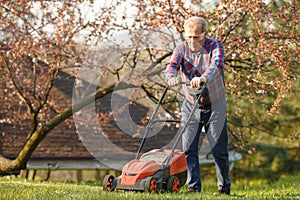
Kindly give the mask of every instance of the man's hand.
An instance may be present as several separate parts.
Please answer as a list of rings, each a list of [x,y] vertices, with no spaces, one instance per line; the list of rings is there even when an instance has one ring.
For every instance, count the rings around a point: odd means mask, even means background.
[[[190,83],[193,88],[200,88],[201,84],[202,83],[206,83],[207,82],[207,78],[203,76],[199,77],[194,77],[190,82]]]
[[[170,87],[178,85],[179,83],[178,79],[176,77],[172,77],[168,80],[168,84]]]

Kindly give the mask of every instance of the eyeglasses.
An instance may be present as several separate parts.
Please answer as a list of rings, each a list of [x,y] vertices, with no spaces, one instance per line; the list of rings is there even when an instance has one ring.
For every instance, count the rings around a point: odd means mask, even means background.
[[[186,38],[190,40],[193,39],[197,39],[195,40],[199,39],[203,40],[205,36],[205,32],[204,32],[201,34],[194,35],[192,36],[186,35]]]

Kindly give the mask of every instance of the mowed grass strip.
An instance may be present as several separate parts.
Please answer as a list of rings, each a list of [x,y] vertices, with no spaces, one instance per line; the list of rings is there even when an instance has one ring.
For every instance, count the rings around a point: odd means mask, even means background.
[[[203,193],[188,193],[185,185],[179,193],[158,193],[152,194],[141,192],[130,192],[126,191],[106,192],[103,191],[101,186],[94,183],[92,184],[88,183],[71,183],[53,182],[29,181],[22,179],[6,177],[0,177],[0,200],[46,200],[61,199],[66,200],[70,199],[79,200],[91,200],[95,199],[100,200],[104,199],[107,200],[113,200],[126,199],[130,200],[135,199],[141,200],[148,199],[176,199],[180,200],[189,199],[211,199],[209,200],[218,199],[265,199],[300,199],[300,192],[299,188],[300,184],[300,175],[285,177],[276,182],[270,184],[263,180],[259,180],[251,181],[246,184],[242,181],[236,181],[232,186],[231,196],[223,195],[219,195],[216,190],[216,182],[212,179],[203,180]]]

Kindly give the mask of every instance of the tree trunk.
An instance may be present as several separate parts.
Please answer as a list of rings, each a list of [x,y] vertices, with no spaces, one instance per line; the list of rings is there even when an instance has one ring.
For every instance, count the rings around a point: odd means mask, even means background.
[[[11,160],[4,157],[0,157],[0,175],[6,175],[19,174],[20,172],[20,168],[24,168],[20,166],[20,163],[17,163],[17,160]]]

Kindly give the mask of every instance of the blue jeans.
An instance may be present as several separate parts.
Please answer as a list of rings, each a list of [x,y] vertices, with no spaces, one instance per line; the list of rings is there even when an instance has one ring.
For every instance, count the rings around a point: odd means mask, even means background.
[[[202,188],[200,177],[199,154],[199,142],[203,126],[204,126],[208,142],[209,142],[209,147],[215,160],[216,172],[218,183],[218,189],[224,191],[229,191],[231,183],[229,177],[228,141],[226,119],[226,101],[220,103],[216,106],[211,106],[207,108],[201,109],[196,109],[195,113],[191,120],[187,129],[184,133],[182,137],[182,141],[183,151],[185,152],[188,165],[188,174],[187,181],[188,187],[200,192]],[[186,121],[187,118],[191,112],[193,106],[188,101],[184,101],[181,109],[182,111],[182,120]],[[200,143],[201,146],[201,140]]]

